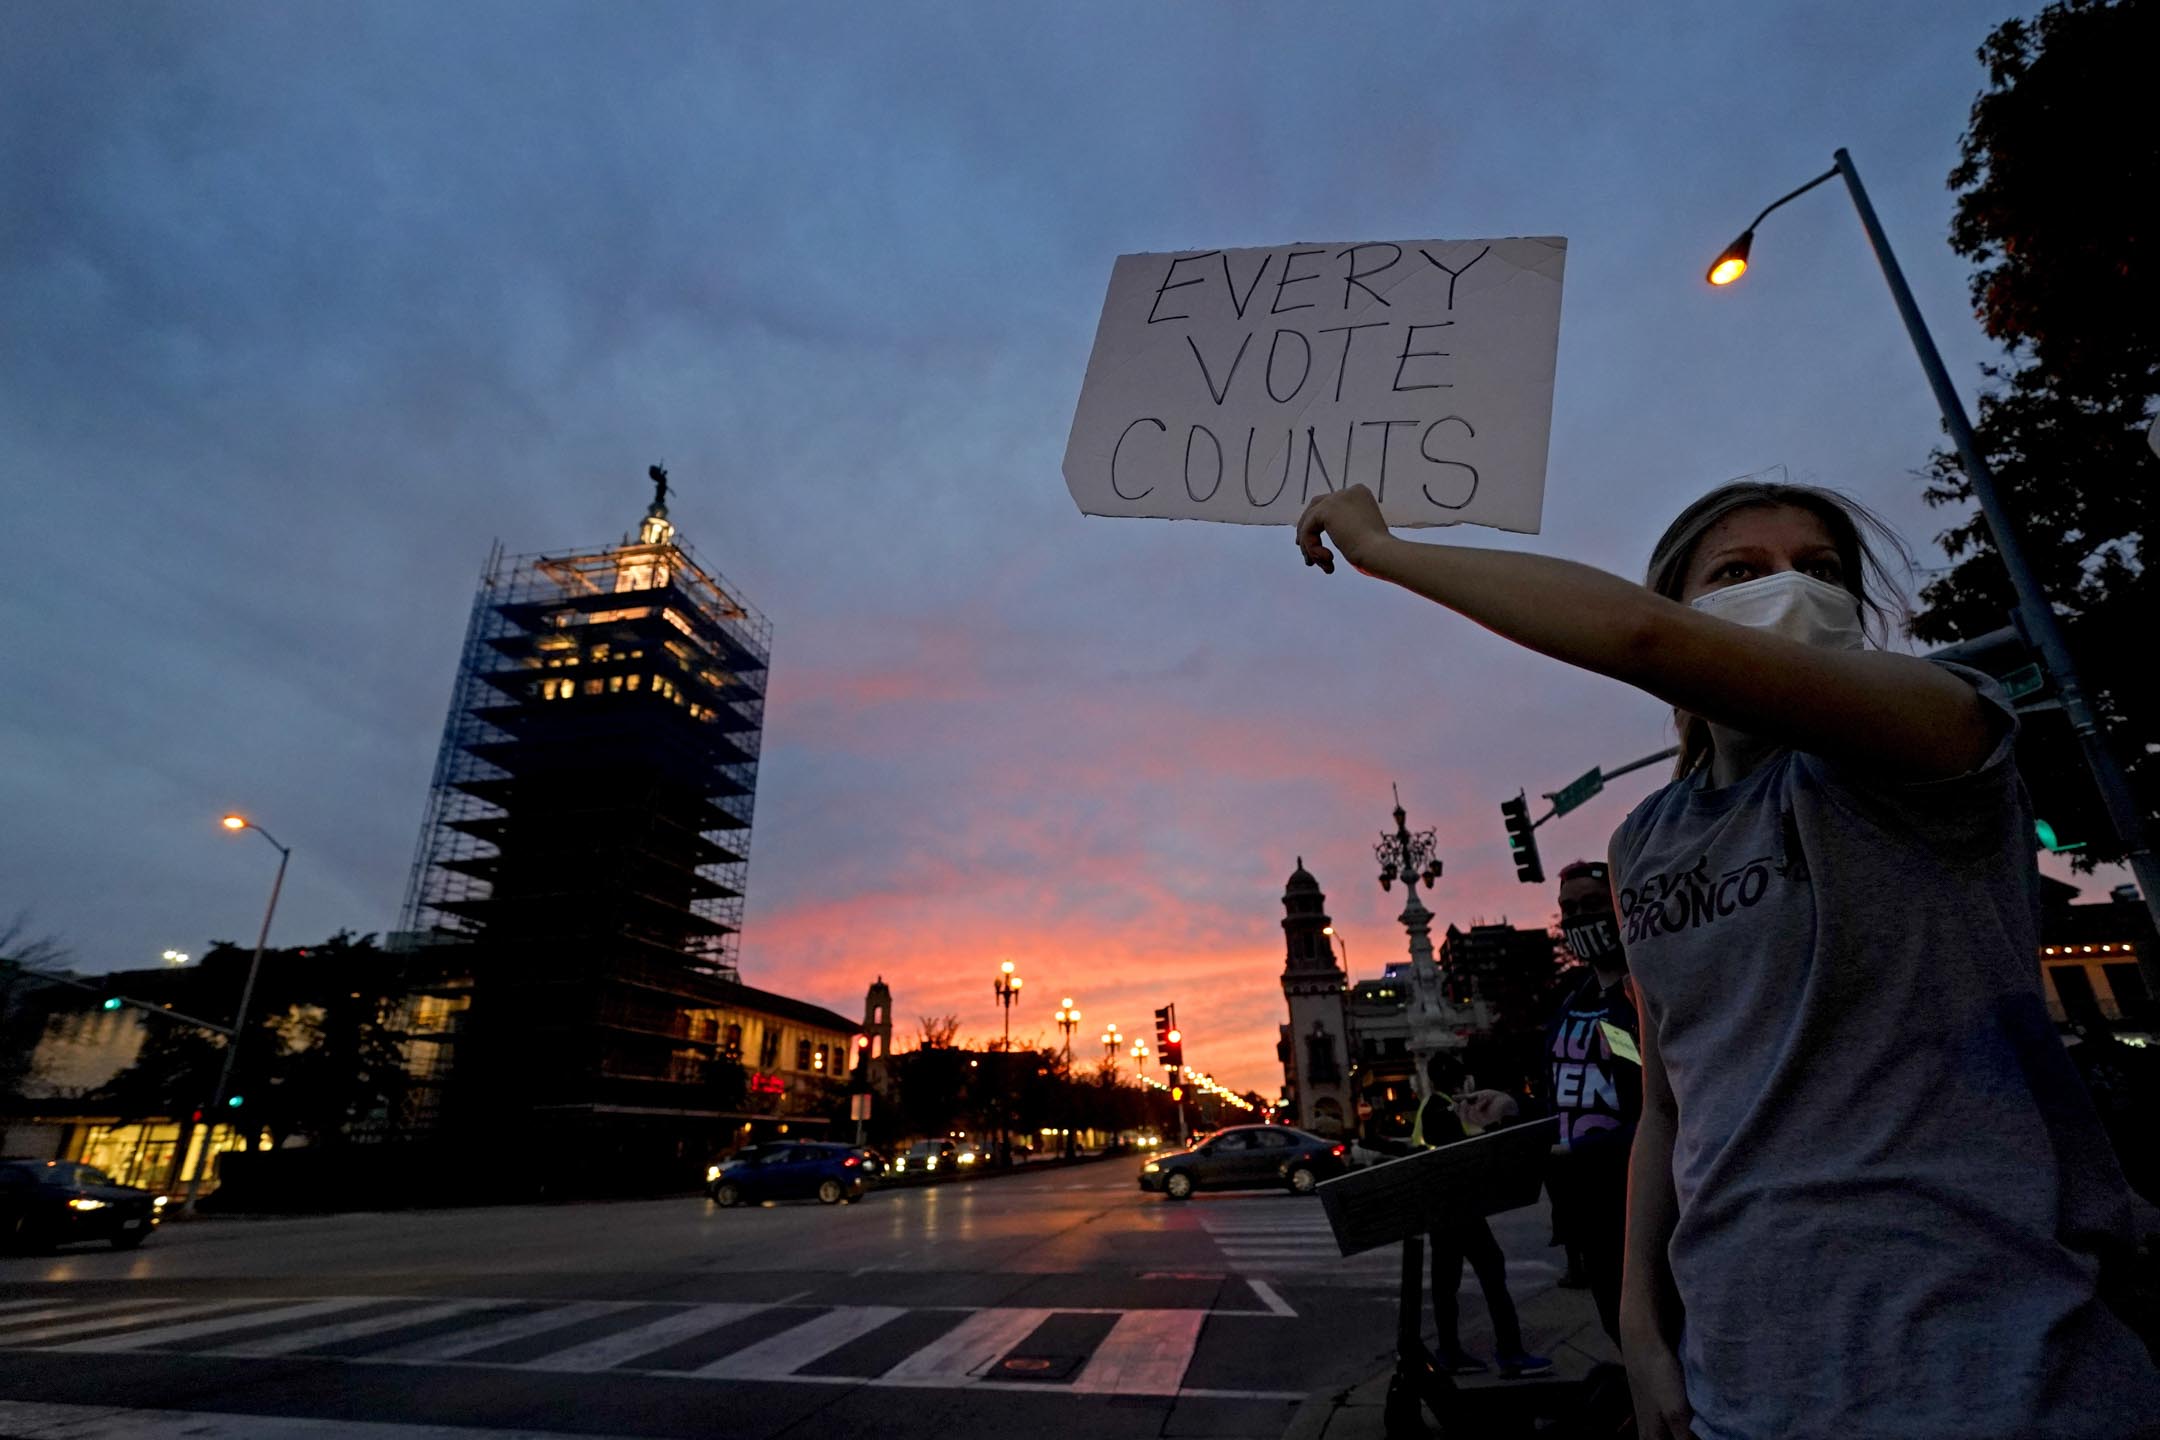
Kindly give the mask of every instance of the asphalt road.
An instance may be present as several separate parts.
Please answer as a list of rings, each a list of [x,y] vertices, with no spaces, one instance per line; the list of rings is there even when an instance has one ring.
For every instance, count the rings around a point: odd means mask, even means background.
[[[1205,1195],[1181,1205],[1137,1192],[1138,1160],[1119,1159],[1034,1174],[872,1194],[856,1205],[793,1204],[726,1211],[694,1199],[169,1224],[135,1253],[73,1248],[48,1257],[0,1257],[0,1436],[98,1440],[184,1434],[235,1440],[426,1440],[527,1435],[738,1437],[1281,1436],[1303,1403],[1371,1376],[1391,1347],[1394,1253],[1336,1257],[1317,1200],[1269,1192]],[[1542,1207],[1497,1221],[1518,1301],[1552,1284]],[[1478,1339],[1483,1307],[1469,1299],[1465,1338]]]

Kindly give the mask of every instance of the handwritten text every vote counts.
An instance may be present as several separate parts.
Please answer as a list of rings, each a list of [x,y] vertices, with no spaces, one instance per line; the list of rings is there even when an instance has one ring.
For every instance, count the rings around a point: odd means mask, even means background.
[[[1541,510],[1565,242],[1554,237],[1460,241],[1374,241],[1120,256],[1113,272],[1066,454],[1064,476],[1083,513],[1286,524],[1315,495],[1361,483],[1371,487],[1391,524],[1473,523],[1534,532]]]

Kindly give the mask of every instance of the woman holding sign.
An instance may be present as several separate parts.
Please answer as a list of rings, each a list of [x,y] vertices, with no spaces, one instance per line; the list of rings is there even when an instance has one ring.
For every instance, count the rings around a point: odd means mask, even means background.
[[[1974,671],[1869,647],[1866,632],[1886,616],[1884,578],[1863,528],[1882,529],[1844,498],[1815,488],[1739,481],[1683,510],[1657,545],[1644,587],[1566,560],[1395,538],[1363,486],[1321,496],[1302,515],[1296,537],[1307,561],[1333,573],[1329,541],[1359,571],[1404,586],[1532,650],[1641,688],[1673,705],[1682,740],[1675,779],[1636,808],[1614,833],[1609,856],[1624,948],[1642,1003],[1643,1110],[1633,1150],[1620,1330],[1645,1437],[2112,1436],[2143,1434],[2160,1419],[2160,1378],[2138,1336],[2100,1298],[2129,1226],[2123,1177],[2045,1010],[2038,973],[2032,819],[2010,753],[2017,720],[1996,683]]]

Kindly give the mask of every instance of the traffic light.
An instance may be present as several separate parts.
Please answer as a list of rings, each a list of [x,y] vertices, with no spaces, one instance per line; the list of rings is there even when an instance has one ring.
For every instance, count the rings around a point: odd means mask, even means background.
[[[243,1097],[241,1095],[235,1094],[227,1099],[226,1103],[229,1108],[239,1109],[243,1104]]]
[[[1182,1031],[1170,1028],[1166,1033],[1161,1052],[1162,1063],[1167,1068],[1182,1071]]]
[[[123,1002],[122,997],[112,996],[104,999],[102,1005],[103,1010],[112,1011],[122,1008]]]
[[[2052,853],[2065,853],[2098,846],[2091,858],[2104,863],[2120,854],[2113,827],[2087,765],[2080,742],[2062,708],[2057,687],[2014,627],[2006,627],[1928,652],[1926,658],[1956,662],[1993,677],[2018,713],[2019,729],[2014,751],[2015,763],[2033,807],[2036,845]]]
[[[1183,1096],[1183,1090],[1181,1086],[1171,1086],[1170,1095],[1174,1103],[1182,1102]]]
[[[1155,1029],[1157,1037],[1157,1050],[1159,1054],[1168,1043],[1171,1027],[1172,1007],[1163,1007],[1155,1010]]]
[[[1501,804],[1518,881],[1524,883],[1542,883],[1545,878],[1526,799],[1521,791],[1516,797]]]

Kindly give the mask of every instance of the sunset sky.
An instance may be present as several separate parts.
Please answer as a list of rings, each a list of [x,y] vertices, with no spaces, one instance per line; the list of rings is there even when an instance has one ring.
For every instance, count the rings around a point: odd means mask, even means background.
[[[742,955],[745,980],[854,1012],[881,973],[902,1019],[955,1012],[973,1040],[996,1033],[991,973],[1011,957],[1029,981],[1015,1034],[1048,1037],[1060,997],[1135,1034],[1175,1000],[1194,1065],[1274,1095],[1282,883],[1302,854],[1365,976],[1403,951],[1371,854],[1398,783],[1414,827],[1437,827],[1447,874],[1427,901],[1445,922],[1547,920],[1554,894],[1513,881],[1497,805],[1669,743],[1654,701],[1522,652],[1398,590],[1301,566],[1287,529],[1081,517],[1058,472],[1111,262],[1118,253],[1330,239],[1562,235],[1569,246],[1543,533],[1422,532],[1564,555],[1634,576],[1672,513],[1718,480],[1773,467],[1860,495],[1939,564],[1915,472],[1940,432],[1931,398],[1846,200],[1827,186],[1768,222],[1742,285],[1712,293],[1702,271],[1755,211],[1851,147],[1960,384],[1989,356],[1945,236],[1957,137],[1984,76],[1972,54],[2005,4],[1390,5],[15,5],[0,15],[0,589],[8,662],[0,725],[0,904],[98,971],[252,935],[276,856],[215,820],[240,807],[295,849],[275,941],[395,926],[474,584],[493,540],[521,553],[602,543],[632,528],[665,461],[681,534],[774,621],[773,665]],[[1540,834],[1550,868],[1592,852],[1659,774],[1646,770]]]

